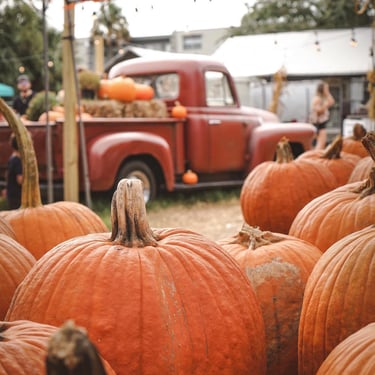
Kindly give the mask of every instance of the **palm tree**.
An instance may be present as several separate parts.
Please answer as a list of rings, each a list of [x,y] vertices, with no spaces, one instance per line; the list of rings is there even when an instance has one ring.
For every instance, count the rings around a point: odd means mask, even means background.
[[[106,55],[107,55],[108,60],[114,56],[113,47],[121,48],[123,44],[130,40],[130,35],[126,18],[122,14],[121,9],[109,0],[109,1],[101,5],[99,12],[96,16],[92,30],[92,38],[98,36],[102,36],[104,39],[107,51]]]

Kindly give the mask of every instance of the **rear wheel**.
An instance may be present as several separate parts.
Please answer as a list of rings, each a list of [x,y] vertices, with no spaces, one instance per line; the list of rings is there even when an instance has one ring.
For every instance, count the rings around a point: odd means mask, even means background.
[[[119,181],[124,178],[129,179],[138,179],[142,181],[143,185],[144,199],[145,203],[155,199],[157,194],[157,184],[155,176],[153,172],[149,166],[145,163],[141,161],[130,161],[123,165],[119,172],[118,177],[116,182],[116,186]]]

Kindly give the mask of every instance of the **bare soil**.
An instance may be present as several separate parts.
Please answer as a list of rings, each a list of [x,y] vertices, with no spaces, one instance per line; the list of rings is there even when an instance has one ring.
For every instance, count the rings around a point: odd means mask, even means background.
[[[231,199],[218,202],[197,202],[191,205],[177,204],[166,208],[154,209],[147,214],[149,223],[151,227],[160,228],[179,227],[191,230],[206,236],[215,241],[234,235],[241,229],[243,221],[239,198],[231,198]]]

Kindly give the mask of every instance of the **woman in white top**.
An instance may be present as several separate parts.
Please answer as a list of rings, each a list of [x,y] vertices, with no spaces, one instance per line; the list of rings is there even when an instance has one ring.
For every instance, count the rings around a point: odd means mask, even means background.
[[[317,87],[316,93],[312,100],[310,121],[316,126],[317,130],[317,135],[315,149],[323,149],[326,147],[327,137],[327,133],[326,126],[329,120],[330,114],[329,109],[334,105],[335,101],[329,90],[329,85],[324,82],[320,82]]]

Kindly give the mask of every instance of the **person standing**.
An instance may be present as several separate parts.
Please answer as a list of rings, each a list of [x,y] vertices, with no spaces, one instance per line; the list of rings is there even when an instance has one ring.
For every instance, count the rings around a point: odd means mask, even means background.
[[[311,109],[310,120],[317,129],[317,133],[316,140],[315,149],[323,149],[326,147],[327,137],[327,132],[326,127],[328,122],[330,118],[330,109],[335,103],[335,101],[329,90],[329,85],[325,82],[320,82],[317,87],[315,96],[313,97],[311,105]]]
[[[18,95],[14,98],[13,103],[13,108],[17,114],[21,117],[25,115],[30,102],[33,97],[35,93],[32,89],[31,83],[27,75],[20,75],[17,79],[17,87],[19,91]]]
[[[20,153],[18,149],[17,141],[15,136],[12,132],[10,139],[10,144],[12,148],[12,153],[8,161],[8,167],[6,175],[6,187],[3,191],[3,195],[6,197],[8,204],[8,208],[11,210],[19,208],[21,204],[22,187],[23,177],[22,163]]]

